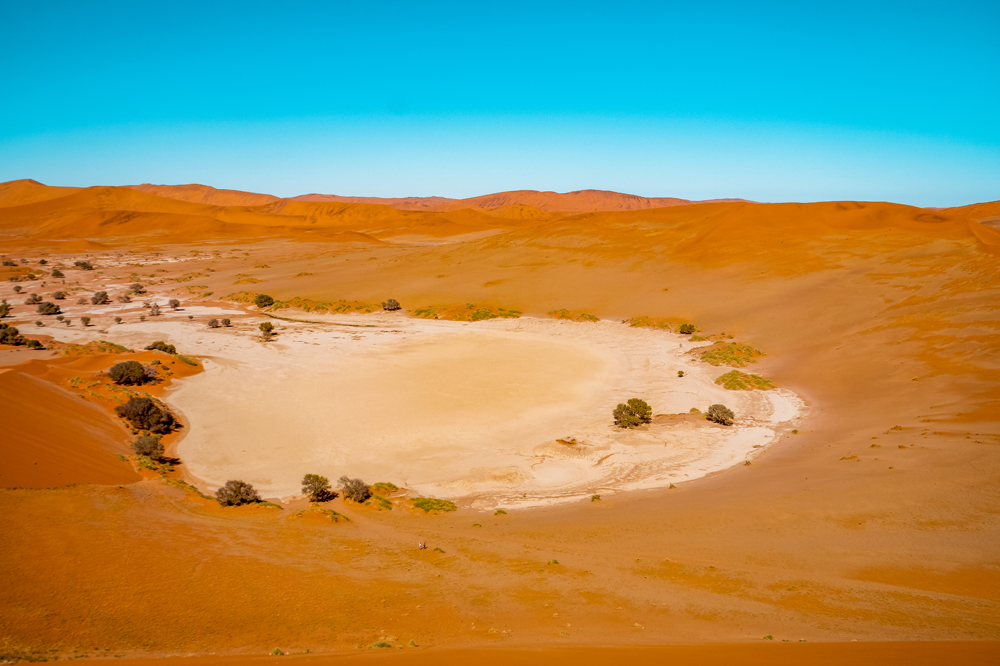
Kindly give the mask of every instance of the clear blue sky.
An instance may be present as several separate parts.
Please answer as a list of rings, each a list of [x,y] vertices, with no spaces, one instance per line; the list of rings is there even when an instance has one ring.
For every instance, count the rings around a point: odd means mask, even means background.
[[[945,206],[1000,198],[1000,2],[689,2],[677,3],[497,2],[270,2],[5,3],[0,44],[0,180],[31,178],[58,185],[196,182],[287,196],[309,192],[378,196],[433,195],[463,197],[510,189],[569,190],[592,188],[688,198],[741,197],[765,201],[859,199]]]

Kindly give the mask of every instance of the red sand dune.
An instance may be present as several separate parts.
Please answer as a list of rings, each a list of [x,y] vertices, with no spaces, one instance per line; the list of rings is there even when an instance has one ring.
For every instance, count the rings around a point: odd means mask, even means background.
[[[251,206],[260,205],[279,200],[277,196],[225,189],[218,189],[208,186],[198,184],[176,185],[155,185],[147,184],[128,186],[132,189],[153,194],[164,197],[197,203],[222,206]]]
[[[0,421],[3,425],[3,443],[0,447],[0,487],[46,488],[81,483],[116,484],[131,483],[139,479],[129,464],[118,460],[114,454],[130,454],[126,430],[101,408],[51,383],[14,370],[0,371]]]

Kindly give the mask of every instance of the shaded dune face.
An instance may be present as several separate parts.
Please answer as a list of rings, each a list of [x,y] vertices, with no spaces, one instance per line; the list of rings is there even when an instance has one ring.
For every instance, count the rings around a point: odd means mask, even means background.
[[[223,368],[188,383],[173,399],[193,420],[192,430],[179,449],[194,475],[218,486],[230,478],[243,478],[275,493],[293,494],[303,473],[362,475],[372,481],[382,477],[418,483],[467,474],[500,451],[538,440],[539,433],[562,433],[582,411],[592,408],[592,397],[610,370],[609,362],[598,353],[581,346],[536,339],[519,339],[495,333],[466,333],[330,357],[283,359],[281,366]]]

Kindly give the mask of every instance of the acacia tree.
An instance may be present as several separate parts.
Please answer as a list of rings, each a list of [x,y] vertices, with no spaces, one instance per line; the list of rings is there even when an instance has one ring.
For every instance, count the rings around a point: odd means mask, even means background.
[[[320,475],[312,474],[306,474],[302,480],[302,492],[313,502],[324,502],[334,498],[336,495],[333,491],[328,478]]]
[[[109,377],[115,383],[121,385],[130,385],[143,383],[145,379],[145,373],[142,364],[137,361],[129,360],[114,364],[109,371]]]
[[[725,406],[720,404],[713,404],[708,409],[706,413],[706,419],[722,425],[730,426],[734,424],[735,415],[733,411]]]
[[[338,482],[344,496],[356,502],[363,502],[368,499],[371,495],[370,489],[366,483],[359,479],[351,479],[345,475],[340,478]]]
[[[180,304],[179,300],[175,298],[171,299],[170,299],[168,303],[172,310],[177,310]]]
[[[173,416],[166,410],[160,407],[149,397],[131,397],[127,403],[115,407],[116,414],[121,417],[126,419],[137,429],[147,430],[153,433],[168,433],[173,429],[175,422]]]
[[[138,455],[146,456],[154,460],[159,460],[163,457],[165,450],[164,445],[162,444],[160,436],[154,435],[144,435],[139,437],[130,445],[134,452]]]
[[[106,291],[98,291],[93,294],[91,298],[91,303],[94,305],[102,305],[110,303],[111,299]]]
[[[262,333],[262,337],[265,342],[270,339],[273,334],[274,326],[271,322],[263,322],[258,326]]]
[[[633,398],[624,403],[618,405],[613,413],[614,420],[616,425],[621,428],[633,428],[643,424],[651,422],[652,411],[649,405],[644,401],[637,398]]]
[[[216,498],[220,505],[225,506],[234,506],[262,501],[261,497],[251,484],[240,480],[228,480],[225,485],[216,491]]]

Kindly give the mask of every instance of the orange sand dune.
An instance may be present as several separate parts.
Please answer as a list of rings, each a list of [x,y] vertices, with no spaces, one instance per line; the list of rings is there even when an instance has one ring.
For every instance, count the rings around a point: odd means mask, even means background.
[[[217,189],[209,186],[197,184],[177,185],[155,185],[146,183],[141,185],[126,186],[132,189],[157,195],[163,197],[204,204],[223,206],[252,206],[264,204],[279,200],[277,196],[225,189]]]
[[[69,187],[55,187],[47,186],[30,179],[24,179],[0,183],[0,207],[16,206],[61,197],[76,191],[81,188]]]
[[[563,193],[523,190],[504,192],[454,201],[438,206],[438,210],[453,210],[459,208],[493,209],[511,205],[527,205],[546,212],[586,212],[636,210],[701,203],[678,198],[652,198],[601,190],[585,190]],[[743,201],[739,199],[720,199],[715,201]]]
[[[130,454],[126,430],[101,408],[55,385],[15,370],[0,371],[0,421],[3,425],[3,443],[0,447],[0,487],[44,488],[81,483],[115,484],[136,482],[139,478],[129,464],[119,460],[114,454]]]
[[[403,210],[434,210],[439,206],[456,200],[447,198],[435,196],[427,197],[414,197],[392,198],[343,196],[313,193],[291,197],[291,201],[349,203],[380,204]]]

